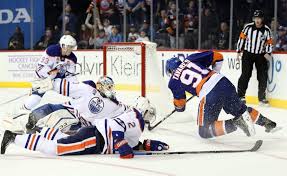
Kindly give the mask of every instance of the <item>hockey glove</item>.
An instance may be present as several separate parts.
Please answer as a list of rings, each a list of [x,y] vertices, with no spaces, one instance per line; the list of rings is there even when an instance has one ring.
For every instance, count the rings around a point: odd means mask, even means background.
[[[185,106],[179,107],[180,106],[175,106],[175,110],[178,112],[182,112],[185,111]]]
[[[167,150],[169,149],[169,145],[166,144],[166,143],[159,141],[155,140],[145,139],[143,144],[145,152],[146,151],[158,151]]]
[[[119,151],[120,155],[120,158],[125,159],[129,159],[134,157],[133,149],[128,145],[128,141],[124,139],[120,141],[115,144],[115,149]]]
[[[37,80],[33,82],[32,83],[32,91],[37,91],[39,93],[44,93],[49,90],[52,90],[53,89],[53,85],[52,81],[50,77],[47,77],[47,78],[39,80]]]

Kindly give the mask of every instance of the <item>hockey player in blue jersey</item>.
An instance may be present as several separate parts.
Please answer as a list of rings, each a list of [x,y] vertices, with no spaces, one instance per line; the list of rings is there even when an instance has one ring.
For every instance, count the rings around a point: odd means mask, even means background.
[[[56,84],[61,84],[63,88],[57,93],[59,93],[65,96],[69,96],[67,90],[69,85],[65,83],[68,81],[77,82],[77,79],[75,75],[76,70],[77,58],[73,52],[73,51],[77,49],[77,45],[76,41],[72,36],[68,35],[63,35],[60,40],[58,44],[52,45],[47,48],[44,53],[42,57],[39,61],[36,67],[35,73],[38,80],[32,82],[32,93],[29,97],[21,107],[20,110],[30,110],[37,106],[39,103],[46,90],[53,89],[49,86]],[[54,84],[50,84],[51,81]]]
[[[183,61],[181,61],[177,58],[169,59],[166,64],[166,72],[171,75],[168,87],[172,91],[174,98],[174,103],[175,109],[179,112],[185,111],[186,101],[186,92],[199,97],[200,101],[198,109],[198,115],[199,135],[203,138],[210,138],[223,135],[234,132],[238,128],[242,129],[247,136],[251,136],[255,134],[255,130],[253,124],[254,123],[264,127],[266,132],[269,132],[276,127],[276,123],[265,117],[256,110],[254,108],[248,107],[239,99],[234,86],[229,80],[220,73],[223,60],[223,55],[217,52],[209,51],[193,54],[188,57]],[[227,120],[218,120],[222,108],[227,114],[231,114],[234,118]]]

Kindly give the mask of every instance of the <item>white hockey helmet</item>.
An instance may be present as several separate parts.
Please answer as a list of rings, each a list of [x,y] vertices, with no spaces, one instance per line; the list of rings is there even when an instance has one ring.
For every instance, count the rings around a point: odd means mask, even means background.
[[[114,90],[114,82],[112,78],[107,76],[101,76],[97,82],[96,84],[97,90],[103,94],[107,97],[110,98],[115,99],[116,93]]]
[[[62,49],[62,54],[65,55],[70,55],[71,52],[75,50],[77,50],[77,43],[75,39],[70,35],[63,35],[60,40],[59,42]]]
[[[137,98],[133,107],[139,111],[143,116],[145,122],[148,123],[152,123],[156,118],[156,111],[155,107],[152,106],[148,98],[140,96],[138,97]]]

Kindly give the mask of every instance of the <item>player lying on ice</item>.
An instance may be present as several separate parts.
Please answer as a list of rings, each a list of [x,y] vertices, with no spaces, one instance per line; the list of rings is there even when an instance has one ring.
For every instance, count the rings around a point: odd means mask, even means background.
[[[76,134],[68,136],[60,131],[52,128],[43,128],[40,133],[17,135],[17,134],[7,130],[0,134],[1,146],[1,154],[4,154],[10,143],[13,143],[23,148],[34,151],[38,151],[50,155],[74,155],[97,154],[111,154],[117,152],[119,153],[121,158],[133,158],[134,156],[133,150],[157,151],[166,150],[170,147],[166,143],[154,140],[147,139],[142,142],[138,141],[144,129],[145,123],[144,121],[149,119],[154,116],[154,108],[150,105],[149,100],[143,97],[137,98],[135,106],[130,108],[120,115],[112,119],[103,119],[96,121],[90,126],[81,128]]]
[[[217,52],[209,51],[193,54],[188,57],[183,61],[181,61],[177,58],[168,59],[166,66],[166,72],[172,74],[168,85],[174,96],[174,104],[177,111],[181,112],[185,110],[186,102],[186,92],[190,93],[199,97],[200,101],[198,109],[198,115],[199,135],[203,138],[210,138],[223,135],[234,132],[238,128],[242,129],[247,136],[251,136],[255,134],[255,131],[253,123],[265,127],[265,131],[269,132],[276,127],[276,123],[265,117],[255,109],[247,106],[240,100],[234,86],[226,77],[219,73],[223,62],[223,55]],[[231,114],[234,118],[227,120],[218,120],[222,108],[227,114]]]
[[[117,101],[114,89],[114,84],[113,80],[109,77],[104,76],[100,77],[96,84],[92,81],[86,81],[79,83],[71,83],[67,81],[69,84],[68,90],[73,98],[68,103],[60,104],[46,104],[37,108],[30,113],[23,114],[22,117],[28,121],[23,130],[23,127],[14,127],[12,124],[12,128],[6,127],[6,128],[18,133],[33,133],[40,130],[40,127],[44,127],[44,126],[58,129],[65,133],[71,134],[77,131],[80,127],[84,126],[88,126],[92,124],[95,120],[106,118],[112,118],[121,114],[128,109],[128,106],[121,103]],[[55,90],[58,91],[59,86],[55,86]]]
[[[43,87],[46,85],[47,88],[48,89],[53,89],[54,84],[61,84],[61,89],[57,92],[65,96],[69,96],[69,92],[67,90],[70,85],[66,81],[74,82],[78,82],[76,76],[76,70],[77,58],[72,51],[77,49],[77,45],[76,41],[72,36],[68,35],[63,35],[60,40],[58,44],[52,45],[47,48],[44,53],[42,57],[39,61],[36,68],[35,72],[37,80],[33,81],[32,85],[33,85],[32,93],[22,106],[16,111],[20,112],[15,112],[15,116],[20,114],[28,110],[28,111],[36,107],[45,93],[38,90],[37,87],[41,85]],[[49,81],[54,83],[49,85]],[[40,80],[43,80],[46,79],[46,82]],[[47,87],[48,86],[53,86],[51,87]]]

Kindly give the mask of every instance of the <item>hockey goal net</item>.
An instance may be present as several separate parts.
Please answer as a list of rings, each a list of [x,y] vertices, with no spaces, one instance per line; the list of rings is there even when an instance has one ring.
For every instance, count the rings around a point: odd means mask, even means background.
[[[106,44],[103,49],[103,65],[104,75],[112,77],[116,85],[117,95],[121,101],[131,103],[133,103],[136,98],[141,95],[147,97],[156,108],[158,116],[164,116],[168,113],[173,110],[173,99],[171,93],[168,89],[167,80],[169,79],[163,76],[165,75],[164,61],[157,58],[156,47],[156,43],[146,42],[141,43],[116,43]]]

